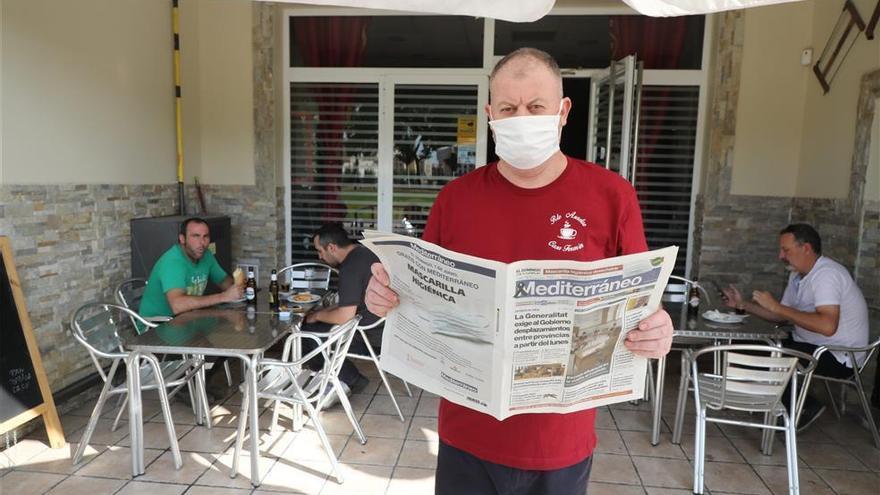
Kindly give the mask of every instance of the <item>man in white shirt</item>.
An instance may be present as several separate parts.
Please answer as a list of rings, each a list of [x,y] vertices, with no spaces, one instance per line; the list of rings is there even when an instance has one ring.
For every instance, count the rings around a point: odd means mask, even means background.
[[[791,322],[795,329],[791,337],[783,346],[812,354],[817,347],[824,345],[855,347],[867,346],[869,336],[868,312],[864,296],[845,267],[833,260],[821,255],[821,238],[814,228],[806,224],[792,224],[781,230],[779,241],[779,258],[790,272],[788,283],[780,302],[768,292],[756,290],[752,294],[752,301],[744,301],[739,291],[733,286],[723,290],[727,306],[742,310],[773,322]],[[862,363],[852,363],[843,352],[826,352],[820,357],[816,374],[846,379],[852,375],[852,367]],[[823,413],[826,407],[809,396],[803,410],[799,427],[804,429]]]

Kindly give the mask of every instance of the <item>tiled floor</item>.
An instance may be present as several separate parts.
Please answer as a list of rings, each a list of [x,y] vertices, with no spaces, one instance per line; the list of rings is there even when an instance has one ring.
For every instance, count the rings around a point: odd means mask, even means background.
[[[184,466],[175,471],[157,401],[146,396],[145,453],[146,473],[132,480],[126,423],[111,433],[112,410],[104,416],[82,463],[74,467],[70,461],[75,442],[60,450],[49,449],[41,431],[0,453],[0,495],[59,494],[68,495],[133,494],[267,494],[271,493],[416,495],[433,493],[433,480],[438,442],[436,417],[438,397],[414,390],[414,398],[396,392],[407,420],[400,422],[377,378],[371,375],[371,386],[351,399],[370,441],[360,446],[339,406],[322,414],[331,444],[341,460],[344,485],[327,478],[331,468],[314,431],[309,426],[299,432],[263,430],[260,462],[263,484],[254,491],[249,482],[249,457],[242,457],[237,478],[228,478],[240,396],[234,394],[213,408],[214,429],[195,426],[189,409],[179,404],[173,406]],[[675,401],[667,397],[664,407],[664,432],[659,446],[649,444],[650,405],[621,404],[599,410],[597,421],[599,444],[595,454],[589,494],[593,495],[675,495],[692,493],[693,416],[687,417],[681,446],[671,444],[669,430]],[[838,420],[829,412],[799,438],[801,494],[876,494],[880,485],[880,450],[874,449],[870,435],[853,415]],[[784,446],[779,439],[772,457],[759,453],[759,434],[756,430],[709,426],[707,443],[706,494],[787,494]],[[83,407],[62,417],[69,442],[78,441],[91,407]],[[262,411],[261,426],[268,427],[269,410]],[[281,426],[288,426],[283,414]]]

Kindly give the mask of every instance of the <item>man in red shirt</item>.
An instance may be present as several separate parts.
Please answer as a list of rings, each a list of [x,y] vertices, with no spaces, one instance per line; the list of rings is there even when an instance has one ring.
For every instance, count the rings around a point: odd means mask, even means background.
[[[454,251],[507,263],[527,259],[563,259],[589,261],[647,250],[640,210],[633,187],[618,175],[599,166],[567,157],[559,149],[559,138],[572,102],[563,96],[561,74],[554,58],[539,50],[522,47],[499,61],[490,77],[490,103],[486,107],[500,160],[452,181],[438,194],[422,238]],[[595,445],[595,409],[567,414],[520,414],[499,422],[491,416],[442,400],[438,417],[440,441],[436,479],[436,494],[585,494]],[[626,338],[626,347],[640,356],[656,358],[669,352],[673,327],[668,314],[661,309],[641,322]],[[398,304],[397,296],[388,286],[388,276],[381,264],[376,263],[367,292],[367,307],[381,317]]]

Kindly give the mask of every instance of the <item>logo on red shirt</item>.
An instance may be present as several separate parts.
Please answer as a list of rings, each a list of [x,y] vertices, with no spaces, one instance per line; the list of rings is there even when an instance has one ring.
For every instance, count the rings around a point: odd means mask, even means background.
[[[584,248],[584,243],[578,241],[578,237],[583,229],[576,228],[577,224],[584,229],[588,226],[586,220],[574,211],[563,213],[556,213],[550,216],[550,226],[559,226],[559,222],[563,222],[559,229],[555,239],[549,241],[548,246],[556,251],[571,252],[577,251]]]

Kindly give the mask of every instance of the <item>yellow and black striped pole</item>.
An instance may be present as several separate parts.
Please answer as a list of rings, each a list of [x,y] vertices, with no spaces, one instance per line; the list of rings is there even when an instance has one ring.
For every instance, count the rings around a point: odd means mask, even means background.
[[[177,174],[178,190],[178,202],[179,206],[178,211],[181,216],[186,214],[184,182],[184,170],[183,166],[184,162],[181,115],[181,101],[182,95],[180,79],[180,48],[179,25],[179,0],[172,0],[173,55],[173,66],[175,89],[175,113],[176,135]]]

